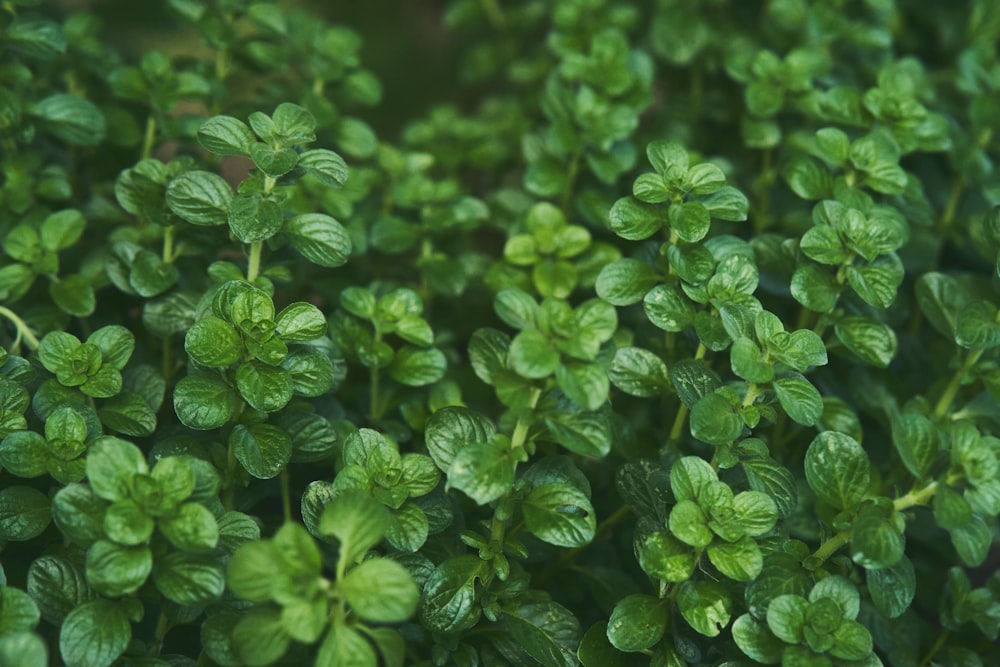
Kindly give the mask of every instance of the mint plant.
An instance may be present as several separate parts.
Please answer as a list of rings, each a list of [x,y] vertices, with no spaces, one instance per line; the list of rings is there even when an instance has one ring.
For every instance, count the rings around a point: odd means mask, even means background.
[[[665,666],[975,667],[999,664],[1000,368],[1000,189],[996,180],[1000,14],[991,0],[965,3],[662,0],[656,3],[601,0],[415,3],[406,31],[424,41],[410,54],[377,9],[252,0],[169,0],[151,26],[103,6],[0,2],[0,664],[26,666],[574,667]],[[446,43],[447,68],[434,69],[430,44]]]

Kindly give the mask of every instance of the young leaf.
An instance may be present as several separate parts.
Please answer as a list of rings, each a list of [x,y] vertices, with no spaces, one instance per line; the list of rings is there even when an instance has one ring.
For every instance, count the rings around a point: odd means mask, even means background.
[[[851,509],[863,498],[868,489],[870,478],[870,463],[867,455],[860,445],[851,437],[841,433],[826,431],[816,436],[808,448],[805,458],[805,472],[809,485],[823,501],[843,510]]]

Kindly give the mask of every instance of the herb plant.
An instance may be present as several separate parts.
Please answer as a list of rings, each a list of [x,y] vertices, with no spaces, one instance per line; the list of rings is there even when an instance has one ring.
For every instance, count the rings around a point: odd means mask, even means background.
[[[362,36],[380,50],[396,46],[378,25],[341,26],[313,10],[260,0],[170,0],[163,4],[184,45],[128,55],[106,6],[67,14],[36,0],[0,2],[0,665],[23,667],[314,665],[325,667],[614,667],[618,666],[967,667],[1000,665],[999,517],[1000,513],[1000,144],[1000,4],[877,0],[451,1],[429,11],[451,50],[445,88],[385,110],[400,75],[368,69]]]

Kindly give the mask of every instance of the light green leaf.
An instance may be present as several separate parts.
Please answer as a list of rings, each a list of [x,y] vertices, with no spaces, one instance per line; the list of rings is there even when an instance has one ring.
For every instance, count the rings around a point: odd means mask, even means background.
[[[660,641],[666,629],[669,611],[668,606],[661,600],[647,595],[633,594],[622,599],[615,605],[608,623],[607,636],[612,645],[621,651],[632,652],[642,651],[651,647]]]
[[[398,623],[409,619],[415,611],[420,597],[420,592],[407,570],[400,564],[384,558],[377,558],[366,561],[348,572],[346,577],[338,584],[352,610],[364,620],[379,623]]]

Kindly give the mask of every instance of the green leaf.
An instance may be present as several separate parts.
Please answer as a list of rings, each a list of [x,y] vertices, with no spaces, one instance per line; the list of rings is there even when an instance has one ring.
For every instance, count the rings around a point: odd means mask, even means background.
[[[602,458],[610,452],[612,437],[612,428],[608,413],[603,410],[583,412],[565,412],[561,411],[546,416],[546,424],[551,434],[551,439],[557,442],[565,448],[575,453],[593,458]]]
[[[95,440],[90,446],[87,458],[87,474],[92,488],[99,497],[112,501],[128,498],[132,491],[132,479],[135,475],[149,473],[149,468],[140,450],[129,442],[111,436],[104,436]]]
[[[265,602],[272,598],[275,581],[273,573],[283,565],[279,552],[271,541],[248,541],[239,547],[233,554],[227,565],[226,580],[233,593],[243,599],[253,602]]]
[[[377,558],[366,561],[348,572],[346,577],[337,584],[354,613],[364,620],[379,623],[398,623],[409,619],[415,611],[420,597],[420,592],[407,570],[400,564],[384,558]]]
[[[918,479],[924,479],[930,472],[939,450],[939,438],[938,433],[933,424],[928,418],[916,413],[906,413],[892,421],[892,440],[901,459],[909,471]]]
[[[90,101],[70,94],[55,94],[38,101],[31,109],[31,114],[39,119],[43,129],[57,138],[71,144],[79,146],[95,146],[104,140],[106,132],[105,120],[99,109]]]
[[[536,322],[538,311],[538,303],[527,293],[522,290],[514,288],[507,288],[499,291],[495,296],[493,306],[496,313],[507,324],[517,329],[526,330],[533,328]]]
[[[670,513],[668,524],[671,533],[682,542],[693,547],[700,548],[708,546],[715,537],[708,525],[708,518],[696,502],[689,500],[682,500],[673,507]]]
[[[671,366],[669,370],[669,377],[680,399],[688,408],[692,408],[702,397],[710,394],[722,386],[721,379],[700,361],[691,359],[682,359]]]
[[[28,571],[26,590],[38,606],[43,619],[54,625],[61,625],[65,617],[74,609],[90,601],[96,597],[86,581],[82,567],[64,558],[46,555],[35,558]]]
[[[736,581],[750,582],[759,575],[763,567],[763,556],[757,544],[749,537],[745,537],[736,542],[715,541],[707,547],[707,553],[712,564],[725,576]]]
[[[228,217],[228,212],[234,196],[229,185],[222,177],[210,172],[196,170],[183,173],[172,180],[166,190],[166,202],[171,212],[189,223],[200,226],[213,226],[226,224]]]
[[[291,399],[293,395],[291,376],[284,368],[273,366],[254,360],[239,365],[236,374],[236,382],[237,388],[244,399],[255,409],[265,412],[275,412],[285,407]]]
[[[564,483],[551,483],[534,487],[523,501],[522,509],[527,530],[540,539],[550,544],[565,547],[580,547],[586,545],[593,539],[596,528],[596,515],[588,496],[574,486]]]
[[[745,614],[734,621],[732,628],[733,639],[743,653],[760,664],[775,664],[780,663],[784,644],[771,633],[766,624],[759,622],[750,614]]]
[[[954,340],[960,313],[969,300],[968,295],[955,278],[941,273],[932,272],[923,275],[916,281],[916,296],[921,310],[931,324],[949,340]]]
[[[24,591],[4,585],[0,585],[0,625],[3,629],[3,634],[9,634],[32,631],[40,621],[40,612],[32,598]]]
[[[46,444],[46,438],[32,431],[21,430],[10,433],[0,443],[0,464],[7,471],[17,476],[28,478],[37,477],[44,474],[48,471]],[[22,428],[27,428],[25,423]]]
[[[334,536],[340,541],[341,557],[346,563],[352,563],[380,541],[388,529],[389,523],[389,515],[385,507],[372,498],[362,493],[345,493],[337,496],[324,510],[319,525],[321,534]]]
[[[867,265],[857,267],[849,266],[846,273],[848,283],[861,298],[868,304],[881,308],[888,308],[895,300],[898,287],[902,282],[905,273],[902,262],[893,254],[879,257]]]
[[[268,177],[275,178],[281,177],[294,169],[297,165],[298,155],[294,149],[288,148],[279,148],[263,143],[254,143],[250,149],[250,156],[255,166]]]
[[[445,407],[433,413],[426,423],[425,430],[425,442],[428,452],[435,463],[442,471],[447,472],[457,454],[461,449],[489,441],[496,432],[496,427],[490,420],[475,412],[463,407]]]
[[[215,548],[218,543],[219,537],[218,526],[214,517],[210,510],[201,504],[191,502],[183,504],[176,515],[165,520],[161,519],[158,523],[158,527],[164,535],[174,546],[183,551],[196,553],[210,551]]]
[[[699,457],[693,456],[686,456],[676,461],[671,467],[669,472],[671,490],[677,502],[686,500],[697,501],[702,490],[709,484],[718,480],[718,476],[710,464]]]
[[[198,430],[209,430],[218,428],[229,422],[234,416],[241,402],[237,392],[218,376],[207,373],[195,372],[184,377],[175,385],[173,400],[175,411],[179,420],[187,427]]]
[[[86,225],[86,220],[81,212],[75,209],[66,209],[47,216],[42,222],[40,229],[40,237],[41,245],[49,251],[56,252],[66,249],[76,244],[82,235]]]
[[[734,340],[730,350],[730,362],[734,373],[740,377],[751,382],[762,383],[770,382],[773,378],[774,372],[772,365],[764,361],[763,353],[754,341],[747,337],[739,337]]]
[[[0,636],[0,664],[18,665],[18,667],[46,667],[49,663],[48,652],[45,642],[36,634],[24,631],[13,632]]]
[[[612,231],[620,237],[630,240],[643,240],[650,237],[662,228],[664,222],[655,206],[641,202],[632,197],[626,197],[616,201],[609,213],[610,226]]]
[[[222,569],[214,558],[182,553],[171,553],[157,560],[156,567],[153,572],[153,579],[157,589],[169,600],[180,605],[191,606],[207,604],[220,598],[225,588],[225,579]]]
[[[778,518],[778,507],[774,500],[764,492],[753,490],[755,491],[743,491],[735,495],[732,506],[734,513],[746,535],[755,536],[760,536],[772,530]]]
[[[342,225],[332,217],[316,213],[297,215],[286,221],[283,230],[294,247],[307,259],[317,265],[332,268],[340,266],[347,262],[352,250],[351,238]]]
[[[228,225],[234,236],[244,243],[253,243],[269,239],[280,231],[284,222],[283,212],[279,204],[272,200],[262,198],[256,193],[239,193],[232,201],[228,214]]]
[[[732,442],[742,434],[744,424],[739,415],[734,411],[734,407],[728,399],[719,393],[714,392],[703,396],[691,408],[690,424],[691,432],[694,437],[709,444],[726,444]]]
[[[669,582],[679,582],[688,580],[693,573],[696,564],[694,551],[687,545],[676,539],[666,531],[659,530],[647,536],[640,544],[638,550],[638,558],[640,566],[648,575]]]
[[[6,28],[4,36],[5,40],[10,42],[15,49],[33,58],[44,60],[50,60],[65,52],[67,45],[67,39],[63,28],[57,23],[49,20],[29,18],[19,18],[12,21]]]
[[[825,199],[832,195],[832,182],[829,171],[817,161],[808,157],[796,157],[789,162],[784,171],[783,175],[790,188],[802,199],[811,200]]]
[[[60,629],[59,638],[60,654],[68,667],[110,667],[125,650],[132,638],[131,626],[122,606],[108,600],[97,600],[85,604],[75,609],[67,616]]]
[[[876,608],[881,613],[889,618],[897,618],[910,607],[915,595],[917,583],[914,567],[909,559],[904,555],[894,566],[877,569],[870,569],[866,571],[866,580],[868,591]]]
[[[288,372],[291,385],[294,394],[299,396],[314,397],[322,396],[338,385],[342,378],[338,376],[338,370],[328,355],[324,352],[295,349],[286,356],[281,362],[281,368]]]
[[[213,367],[227,367],[240,359],[244,352],[242,341],[238,332],[226,321],[218,317],[210,316],[196,322],[188,331],[185,337],[184,345],[187,352],[196,362],[204,366]]]
[[[305,342],[321,337],[326,333],[327,326],[325,317],[317,307],[309,303],[301,302],[295,302],[285,308],[275,316],[276,333],[286,342]]]
[[[115,544],[106,540],[98,540],[88,549],[86,557],[86,576],[88,582],[96,592],[108,597],[121,597],[129,595],[138,590],[145,582],[152,570],[153,558],[150,548],[146,545],[132,546],[124,546]],[[71,613],[66,622],[72,617]]]
[[[726,589],[717,583],[706,581],[692,582],[688,581],[681,584],[677,594],[676,601],[683,617],[693,629],[705,636],[711,637],[718,636],[723,628],[729,623],[732,611],[732,604]]]
[[[130,500],[122,500],[112,504],[105,513],[103,522],[105,535],[111,540],[122,545],[133,546],[145,543],[152,534],[154,527],[154,522],[140,507]]]
[[[211,118],[201,125],[197,132],[197,139],[201,146],[210,152],[219,155],[238,155],[249,156],[251,147],[256,143],[256,139],[248,126],[240,120],[229,116],[219,115]]]
[[[851,539],[851,554],[854,561],[867,569],[875,569],[894,566],[904,555],[905,539],[902,532],[903,522],[892,507],[891,502],[863,504],[859,510],[852,526]]]
[[[239,424],[230,432],[229,441],[236,459],[251,475],[260,479],[271,479],[284,470],[292,455],[292,442],[290,436],[275,425],[264,423],[246,425]]]
[[[129,286],[139,295],[147,298],[161,294],[174,285],[179,279],[179,271],[175,265],[164,262],[160,256],[150,251],[141,250],[135,256],[129,269],[128,278]]]
[[[786,594],[774,598],[768,606],[766,614],[767,626],[776,637],[788,644],[800,644],[804,639],[802,631],[806,621],[806,613],[809,603],[806,599],[798,595]]]
[[[600,621],[591,626],[584,634],[581,640],[577,654],[580,661],[584,667],[627,667],[628,658],[612,646],[607,636],[607,622]]]
[[[421,623],[430,629],[446,633],[454,633],[474,626],[481,615],[481,608],[477,603],[476,581],[486,577],[488,564],[476,555],[467,554],[447,559],[435,568],[424,585],[420,617]]]
[[[457,488],[481,505],[494,501],[510,491],[514,481],[515,462],[509,445],[504,438],[495,437],[489,441],[465,447],[458,451],[447,472],[447,488]]]
[[[49,294],[58,307],[68,314],[80,317],[86,317],[93,314],[96,306],[96,299],[93,287],[83,276],[75,274],[63,278],[56,282],[49,283]]]
[[[272,115],[274,129],[279,136],[289,143],[298,144],[315,141],[316,119],[310,111],[296,104],[286,102],[278,105]]]
[[[634,259],[622,258],[614,261],[604,266],[597,278],[595,288],[598,296],[616,306],[625,306],[641,301],[653,286],[660,280],[660,276],[646,263]]]
[[[321,665],[352,667],[375,667],[378,661],[373,646],[356,630],[347,624],[334,624],[321,646],[317,655],[316,664]]]
[[[59,490],[54,497],[50,514],[62,533],[71,539],[84,545],[91,544],[103,536],[103,512],[107,504],[97,496],[87,484],[72,483]]]
[[[435,348],[422,349],[411,346],[405,346],[397,351],[388,369],[389,376],[396,381],[409,386],[425,386],[437,382],[443,378],[447,368],[447,361],[445,355],[439,350]]]
[[[556,372],[557,384],[564,394],[577,405],[586,410],[596,410],[608,400],[609,382],[607,371],[599,363],[588,363],[570,361],[557,365]]]
[[[710,231],[711,217],[707,208],[700,202],[692,201],[673,205],[669,209],[668,218],[671,232],[676,234],[680,239],[689,243],[695,243],[702,240]]]
[[[963,347],[973,349],[990,349],[1000,345],[1000,312],[995,305],[987,301],[980,300],[970,302],[964,306],[958,315],[955,338],[957,343]]]
[[[681,332],[692,325],[694,317],[694,310],[690,301],[676,287],[661,284],[655,286],[647,292],[643,300],[643,305],[646,315],[650,322],[659,328],[669,332]]]
[[[634,652],[642,651],[655,645],[663,637],[668,620],[669,609],[665,602],[647,595],[633,594],[622,599],[615,605],[608,623],[607,636],[612,645],[621,651]]]
[[[803,376],[796,374],[790,374],[784,377],[777,378],[773,381],[772,386],[782,407],[792,420],[805,426],[815,426],[823,415],[823,400],[818,390]]]
[[[261,667],[272,664],[281,658],[289,647],[290,637],[283,624],[280,611],[273,607],[256,607],[238,621],[232,631],[232,642],[241,660],[240,664],[252,667]]]
[[[747,197],[739,190],[730,186],[726,186],[701,200],[701,202],[713,218],[720,220],[736,222],[745,221],[748,215],[749,205]]]
[[[834,266],[838,266],[848,258],[848,252],[834,227],[823,224],[819,224],[806,231],[800,242],[800,248],[806,256],[822,264]]]
[[[950,530],[951,541],[963,563],[969,567],[979,567],[985,560],[989,552],[992,541],[992,534],[991,530],[984,520],[977,514],[973,514],[971,521],[964,525]]]
[[[803,264],[797,268],[792,276],[791,285],[791,293],[794,299],[807,308],[816,312],[828,312],[832,310],[839,298],[841,287],[837,282],[833,274],[819,266],[812,264]]]
[[[669,384],[667,369],[660,357],[646,349],[635,347],[626,347],[617,349],[607,374],[609,380],[619,389],[632,396],[651,397],[662,395]]]
[[[864,497],[870,482],[870,463],[866,453],[859,443],[848,435],[831,431],[825,431],[816,436],[808,448],[805,458],[805,470],[808,483],[820,499],[839,509],[846,510],[853,508]]]
[[[304,169],[324,185],[331,187],[343,187],[346,183],[348,176],[348,168],[342,157],[330,150],[324,149],[314,149],[302,152],[299,156],[297,166]]]
[[[537,379],[546,378],[556,371],[559,366],[560,357],[559,353],[541,331],[531,328],[519,333],[512,341],[509,350],[509,357],[512,369],[524,378]]]
[[[886,368],[896,354],[897,346],[896,334],[886,325],[864,317],[848,316],[840,319],[835,326],[835,331],[839,340],[851,351],[865,361],[877,367]]]

